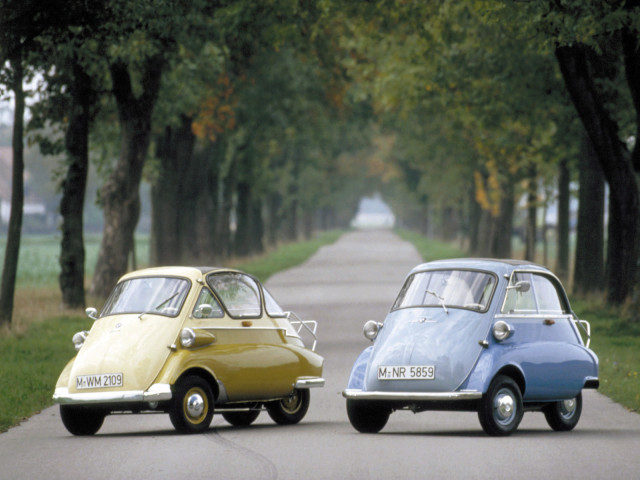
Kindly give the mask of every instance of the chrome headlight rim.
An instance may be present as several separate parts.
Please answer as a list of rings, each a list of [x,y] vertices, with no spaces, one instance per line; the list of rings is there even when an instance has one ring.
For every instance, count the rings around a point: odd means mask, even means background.
[[[180,342],[183,348],[188,348],[194,345],[196,340],[196,334],[190,327],[186,327],[181,330],[180,335]]]
[[[369,320],[364,324],[363,331],[364,336],[371,341],[374,341],[383,325],[380,323],[373,320]]]
[[[512,326],[508,323],[502,320],[498,320],[494,325],[492,330],[494,338],[498,341],[501,342],[507,339],[512,336],[514,330]]]
[[[88,331],[80,331],[76,333],[75,333],[72,338],[72,342],[76,351],[80,350],[84,344],[88,335]]]

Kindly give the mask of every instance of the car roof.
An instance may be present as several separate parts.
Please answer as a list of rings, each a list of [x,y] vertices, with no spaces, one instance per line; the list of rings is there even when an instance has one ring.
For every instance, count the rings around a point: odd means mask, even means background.
[[[418,265],[411,270],[410,274],[421,271],[435,269],[453,268],[456,269],[472,269],[492,271],[498,274],[509,274],[513,271],[523,269],[551,273],[547,268],[538,264],[524,260],[514,259],[473,258],[456,258],[452,259],[436,260]]]
[[[206,274],[218,271],[225,271],[238,272],[238,270],[221,267],[199,266],[201,267],[187,266],[163,266],[161,267],[153,267],[132,271],[122,276],[120,280],[136,277],[145,276],[180,276],[195,280],[202,278]]]

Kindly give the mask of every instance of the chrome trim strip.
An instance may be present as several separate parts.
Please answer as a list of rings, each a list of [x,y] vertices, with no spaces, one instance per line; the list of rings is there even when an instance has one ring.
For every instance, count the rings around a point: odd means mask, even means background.
[[[325,379],[320,377],[315,377],[311,378],[301,378],[297,380],[295,384],[295,388],[302,389],[306,389],[319,387],[323,387],[325,384]]]
[[[482,399],[482,393],[478,391],[442,392],[430,392],[426,393],[420,392],[387,392],[375,391],[369,392],[356,389],[347,389],[342,392],[343,397],[348,399],[363,400],[418,401],[469,400]]]
[[[156,402],[172,399],[171,386],[167,384],[154,384],[146,391],[135,390],[131,391],[97,392],[69,393],[68,388],[64,387],[56,388],[53,397],[53,402],[61,404],[96,404],[103,403]]]
[[[269,330],[267,331],[276,330],[286,330],[285,328],[281,327],[252,326],[248,327],[242,326],[204,326],[194,326],[193,329],[196,330],[245,330],[243,331],[252,330]],[[247,318],[248,321],[257,320],[254,318]]]

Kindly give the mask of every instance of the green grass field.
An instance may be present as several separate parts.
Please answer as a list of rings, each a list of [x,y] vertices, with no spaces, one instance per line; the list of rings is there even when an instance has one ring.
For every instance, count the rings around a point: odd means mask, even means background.
[[[57,270],[58,240],[52,237],[30,237],[24,239],[20,257],[14,319],[16,326],[12,331],[0,331],[0,433],[51,404],[51,397],[56,379],[65,364],[75,353],[71,341],[73,333],[90,327],[91,321],[80,311],[60,312],[60,296],[57,286]],[[601,392],[630,409],[640,412],[640,380],[637,375],[640,370],[640,334],[619,321],[618,312],[597,301],[588,301],[573,298],[572,306],[580,317],[590,321],[592,326],[592,347],[600,359]],[[310,241],[283,246],[265,255],[246,262],[236,262],[230,265],[254,274],[264,282],[273,273],[302,263],[321,246],[335,241],[343,232],[335,231],[322,234]],[[428,240],[421,236],[401,231],[401,236],[415,244],[426,260],[464,256],[462,250],[449,244]],[[93,268],[99,244],[96,238],[87,240],[87,266]],[[137,240],[138,259],[146,258],[147,240],[143,238]],[[4,255],[4,244],[0,241],[1,254]]]

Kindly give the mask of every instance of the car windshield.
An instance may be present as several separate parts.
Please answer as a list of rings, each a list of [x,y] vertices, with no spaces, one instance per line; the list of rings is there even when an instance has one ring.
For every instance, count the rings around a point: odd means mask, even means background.
[[[189,289],[190,284],[189,280],[172,277],[140,277],[126,280],[117,284],[108,299],[103,309],[101,316],[129,313],[153,313],[175,317],[179,312]]]
[[[477,311],[487,311],[496,283],[495,276],[487,272],[467,270],[432,270],[430,271],[418,272],[408,277],[394,305],[392,310],[411,307],[441,306],[446,312],[448,307],[466,308]]]

